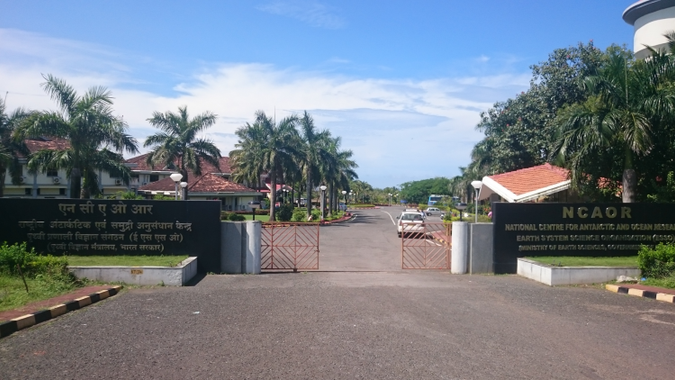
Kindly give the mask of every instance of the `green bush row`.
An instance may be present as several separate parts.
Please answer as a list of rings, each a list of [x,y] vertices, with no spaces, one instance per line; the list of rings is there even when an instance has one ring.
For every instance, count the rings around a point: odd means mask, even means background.
[[[45,274],[54,275],[65,275],[69,272],[67,268],[68,264],[66,257],[57,257],[49,255],[43,256],[37,254],[32,247],[29,251],[25,243],[9,245],[5,242],[0,247],[0,271],[13,275],[19,274],[19,267],[24,276],[34,277]]]
[[[668,244],[660,243],[653,248],[642,246],[638,253],[638,265],[643,277],[652,278],[665,278],[675,275],[675,244]]]
[[[243,221],[247,219],[242,215],[234,212],[227,212],[223,211],[222,213],[221,211],[221,220],[238,221]]]

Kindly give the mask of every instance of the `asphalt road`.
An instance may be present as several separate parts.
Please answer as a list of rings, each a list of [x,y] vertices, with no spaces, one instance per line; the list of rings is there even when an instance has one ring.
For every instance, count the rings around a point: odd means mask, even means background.
[[[439,271],[401,271],[394,227],[382,211],[368,211],[349,226],[321,229],[323,264],[355,271],[245,275],[209,275],[193,287],[133,289],[99,303],[0,339],[0,379],[30,379],[44,377],[79,379],[412,379],[670,379],[674,377],[675,305],[622,295],[591,287],[550,287],[514,276],[458,276]],[[366,241],[369,234],[385,245],[367,253],[376,243]],[[346,264],[340,264],[337,247],[342,247]]]

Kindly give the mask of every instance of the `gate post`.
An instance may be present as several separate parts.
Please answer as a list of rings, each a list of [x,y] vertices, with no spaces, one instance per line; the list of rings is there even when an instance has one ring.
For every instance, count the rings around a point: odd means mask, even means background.
[[[245,264],[245,273],[250,274],[261,274],[261,237],[262,223],[259,221],[253,221],[246,223],[246,232],[248,237],[244,260]]]
[[[463,274],[467,273],[467,267],[469,248],[469,223],[465,222],[452,222],[452,237],[451,260],[451,273],[456,274]]]

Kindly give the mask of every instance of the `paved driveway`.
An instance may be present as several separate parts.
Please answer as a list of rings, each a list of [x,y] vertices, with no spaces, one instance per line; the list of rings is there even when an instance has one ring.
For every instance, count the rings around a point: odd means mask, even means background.
[[[353,262],[345,267],[359,268],[363,271],[225,276],[207,276],[194,287],[142,289],[128,291],[84,309],[19,332],[0,340],[0,379],[30,379],[44,377],[75,379],[210,379],[628,379],[671,379],[675,371],[672,351],[675,346],[675,307],[669,304],[607,292],[597,288],[575,287],[552,288],[514,276],[455,276],[444,272],[400,271],[392,264],[392,271],[366,271],[389,262],[385,248],[373,254],[344,254]],[[331,233],[322,233],[322,242],[333,248],[359,236],[341,235],[338,227],[330,227]],[[385,233],[384,225],[363,223],[360,230],[372,228],[374,236],[387,233],[397,240],[392,224]],[[339,242],[326,238],[335,232]],[[369,256],[379,264],[368,263]]]

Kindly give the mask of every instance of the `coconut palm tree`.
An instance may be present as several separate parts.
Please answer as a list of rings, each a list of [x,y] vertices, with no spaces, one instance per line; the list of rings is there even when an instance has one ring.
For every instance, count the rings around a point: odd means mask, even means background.
[[[650,152],[654,143],[653,138],[653,128],[672,115],[675,110],[675,92],[672,85],[675,74],[675,67],[672,56],[654,51],[650,59],[634,61],[620,51],[610,52],[608,61],[598,74],[585,79],[582,85],[589,95],[586,101],[575,104],[561,111],[558,118],[560,132],[553,154],[561,159],[563,163],[571,169],[573,182],[578,185],[588,174],[582,169],[602,157],[606,157],[612,151],[619,150],[621,164],[623,169],[622,182],[623,189],[622,198],[623,202],[634,202],[636,196],[637,176],[635,170],[636,161]]]
[[[313,179],[320,177],[320,163],[330,160],[332,156],[328,149],[331,142],[331,134],[328,130],[317,131],[312,117],[305,111],[298,123],[300,128],[302,141],[302,146],[299,159],[303,168],[306,183],[307,199],[311,201],[311,194],[312,190],[315,186]],[[311,202],[307,201],[307,217],[311,216]]]
[[[234,150],[229,153],[236,171],[245,170],[250,177],[256,171],[267,171],[269,175],[271,188],[270,197],[270,221],[275,221],[276,187],[277,181],[284,169],[292,166],[294,161],[300,154],[301,141],[295,126],[299,119],[295,116],[289,116],[276,123],[262,111],[257,111],[255,120],[253,124],[247,123],[235,132],[239,138]]]
[[[356,162],[352,160],[353,152],[350,150],[341,150],[341,137],[329,139],[329,143],[327,151],[328,156],[323,159],[320,167],[324,177],[329,186],[329,208],[332,212],[337,210],[338,188],[348,189],[352,181],[358,179],[358,176],[354,169],[358,168]]]
[[[7,114],[4,101],[0,99],[0,197],[4,196],[4,190],[5,178],[8,168],[13,183],[18,184],[21,176],[21,165],[19,161],[19,156],[27,157],[30,153],[22,140],[16,140],[12,138],[13,133],[18,127],[21,121],[28,116],[28,112],[21,108],[14,110],[11,114]]]
[[[188,171],[192,171],[197,176],[201,175],[201,165],[204,160],[219,169],[220,150],[209,139],[197,138],[198,134],[214,124],[217,119],[216,115],[207,111],[190,119],[186,106],[178,107],[178,113],[167,111],[166,113],[154,112],[152,117],[146,120],[152,125],[162,131],[148,137],[144,143],[144,147],[154,146],[153,150],[147,155],[147,161],[150,166],[175,167],[183,176],[183,181],[188,182]],[[184,199],[188,200],[188,187],[184,191]]]
[[[121,177],[127,184],[130,178],[130,170],[123,163],[123,152],[138,153],[137,141],[127,133],[127,126],[121,117],[114,116],[112,107],[113,99],[110,92],[105,87],[91,87],[83,96],[79,96],[73,88],[64,81],[51,75],[46,75],[42,87],[58,105],[60,111],[45,111],[32,113],[15,132],[15,139],[21,141],[28,138],[50,137],[66,139],[70,146],[63,150],[43,150],[33,153],[28,162],[28,168],[32,171],[52,169],[65,169],[70,181],[70,197],[86,198],[98,192],[98,177],[96,173],[100,170],[108,172],[112,177]]]

